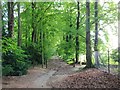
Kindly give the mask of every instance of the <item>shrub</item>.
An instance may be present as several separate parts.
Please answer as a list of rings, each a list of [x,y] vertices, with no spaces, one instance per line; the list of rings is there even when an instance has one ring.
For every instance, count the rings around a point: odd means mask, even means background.
[[[29,57],[29,62],[30,60],[32,65],[42,64],[42,60],[41,56],[42,58],[41,54],[41,50],[40,45],[39,45],[35,43],[33,43],[29,44],[25,49],[24,47],[25,52]]]
[[[2,68],[2,74],[6,76],[7,75],[9,75],[14,72],[14,71],[11,65],[7,65],[3,67]]]
[[[3,73],[2,74],[7,76],[10,75],[22,75],[27,73],[27,70],[29,66],[29,62],[30,63],[27,59],[28,57],[25,53],[25,51],[21,49],[21,48],[16,45],[15,41],[9,38],[10,39],[6,38],[3,38],[2,42],[3,40],[2,47],[2,53],[3,51],[2,56],[2,69]]]
[[[118,62],[118,51],[119,50],[116,49],[112,50],[111,57],[112,58],[114,62]]]
[[[64,61],[68,62],[74,58],[75,57],[74,54],[75,56],[75,51],[74,47],[75,47],[73,43],[74,42],[64,42],[66,41],[62,42],[62,43],[58,45],[58,49],[57,49],[59,56],[61,56],[63,60],[66,60]]]

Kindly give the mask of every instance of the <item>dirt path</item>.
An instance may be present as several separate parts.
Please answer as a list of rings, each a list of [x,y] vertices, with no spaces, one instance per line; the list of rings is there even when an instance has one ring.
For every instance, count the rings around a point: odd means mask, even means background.
[[[3,77],[3,81],[2,82],[3,88],[120,88],[119,82],[120,84],[120,79],[115,75],[108,73],[98,69],[93,68],[91,69],[83,70],[80,72],[76,72],[80,69],[78,68],[83,68],[83,66],[77,65],[74,67],[71,65],[69,65],[64,62],[57,57],[52,57],[52,61],[51,59],[49,63],[48,62],[48,67],[47,69],[43,68],[40,67],[42,66],[37,66],[28,70],[28,74],[26,75],[21,76]]]
[[[39,77],[34,81],[29,84],[27,88],[52,88],[50,86],[46,86],[48,85],[46,84],[51,76],[56,72],[52,70],[50,70],[50,71]]]
[[[61,80],[71,74],[75,73],[78,69],[81,66],[77,66],[73,68],[73,66],[69,65],[68,65],[57,57],[52,57],[52,61],[51,59],[49,63],[48,62],[48,67],[47,69],[43,68],[40,67],[42,66],[39,66],[32,68],[28,70],[28,74],[26,75],[20,76],[4,77],[3,78],[2,83],[2,87],[5,88],[52,88],[52,84]]]

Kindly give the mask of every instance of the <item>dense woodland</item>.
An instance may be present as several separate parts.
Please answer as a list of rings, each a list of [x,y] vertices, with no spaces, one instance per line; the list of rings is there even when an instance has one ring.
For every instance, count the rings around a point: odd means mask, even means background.
[[[62,59],[69,64],[76,64],[81,63],[80,55],[81,56],[85,56],[86,60],[85,58],[84,64],[86,64],[86,68],[98,67],[101,63],[98,58],[98,52],[100,52],[105,55],[102,57],[103,61],[103,62],[107,63],[107,52],[109,44],[107,43],[110,41],[108,31],[105,27],[110,26],[111,26],[111,32],[117,36],[117,30],[114,28],[117,28],[115,24],[117,22],[118,16],[118,6],[116,3],[112,2],[105,2],[101,4],[100,2],[89,2],[89,0],[86,0],[86,2],[81,2],[76,0],[75,2],[19,2],[1,2],[2,18],[2,70],[2,74],[6,76],[11,75],[20,75],[27,74],[27,70],[32,66],[37,66],[35,65],[41,64],[43,68],[45,65],[47,68],[47,63],[53,55],[54,56],[58,56]],[[117,60],[118,53],[117,48],[115,49],[111,49],[111,52],[110,57],[113,62],[109,63],[117,63],[118,65],[118,58]],[[99,32],[101,31],[102,35],[101,37]],[[93,52],[94,54],[95,52],[95,58],[94,56]]]

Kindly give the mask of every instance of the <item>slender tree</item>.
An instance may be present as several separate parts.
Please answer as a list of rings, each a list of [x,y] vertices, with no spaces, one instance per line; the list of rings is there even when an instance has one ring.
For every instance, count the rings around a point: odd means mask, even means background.
[[[4,28],[2,24],[3,24],[3,18],[2,13],[2,9],[1,0],[0,3],[0,40],[2,37],[2,29]]]
[[[26,31],[25,36],[26,42],[25,40],[26,46],[27,48],[28,44],[28,26],[26,26]]]
[[[21,26],[20,15],[20,3],[19,1],[17,5],[18,7],[18,46],[21,46],[21,42],[22,38],[21,36],[22,32],[21,34],[21,28],[20,30]]]
[[[5,38],[6,34],[5,31],[4,20],[3,21],[4,15],[2,9],[3,11],[2,6],[1,4],[1,9],[0,7],[2,18],[1,16],[2,21],[1,19],[2,23],[1,22],[2,27],[2,32],[0,34],[2,33],[2,37],[3,35]]]
[[[32,42],[36,42],[36,30],[35,21],[36,21],[35,18],[36,20],[35,16],[36,4],[36,2],[32,2],[31,5],[32,3],[32,30],[33,28],[32,35]]]
[[[8,2],[8,36],[11,37],[13,36],[14,23],[14,12],[13,7],[14,9],[14,3],[12,2]]]
[[[98,67],[99,67],[98,53],[98,47],[97,49],[98,45],[98,0],[96,0],[95,3],[95,8],[94,6],[95,12],[95,39],[94,44],[95,58],[95,66]]]
[[[120,79],[120,41],[118,37],[118,73],[119,81]],[[119,38],[120,36],[120,2],[119,0],[118,7],[118,36]]]
[[[42,69],[44,65],[44,45],[43,40],[44,42],[44,35],[43,37],[44,33],[42,29],[41,30],[41,52],[42,56],[41,54],[42,58]],[[42,23],[42,22],[41,21],[41,23]]]
[[[79,27],[79,23],[80,13],[79,0],[77,3],[77,14],[78,12],[77,17],[77,21],[76,25],[77,25],[76,30],[77,34],[76,32],[76,63],[78,63],[79,57],[79,37],[78,33]]]
[[[91,68],[92,66],[92,56],[91,58],[92,55],[91,50],[91,46],[90,33],[90,1],[88,0],[86,0],[86,62],[87,60],[86,64],[86,68]]]

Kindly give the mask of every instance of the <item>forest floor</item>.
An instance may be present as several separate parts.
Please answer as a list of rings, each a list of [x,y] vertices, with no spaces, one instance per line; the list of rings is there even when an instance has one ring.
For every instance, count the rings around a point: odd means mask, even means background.
[[[76,65],[76,67],[74,67],[71,65],[69,65],[64,62],[58,58],[57,57],[53,57],[52,60],[51,59],[49,63],[48,61],[48,68],[41,68],[41,66],[37,66],[28,70],[28,74],[27,75],[19,76],[9,76],[5,77],[5,75],[2,79],[2,88],[120,88],[119,82],[120,84],[120,79],[118,79],[117,75],[113,75],[95,68],[90,69],[86,70],[80,70],[85,66]]]

